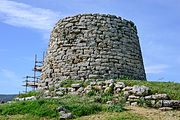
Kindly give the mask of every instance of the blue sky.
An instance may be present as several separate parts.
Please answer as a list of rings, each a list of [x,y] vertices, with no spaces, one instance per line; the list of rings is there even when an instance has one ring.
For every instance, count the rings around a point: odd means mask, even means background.
[[[22,86],[23,77],[27,75],[33,75],[32,69],[34,65],[34,55],[38,54],[40,60],[43,51],[46,51],[48,45],[50,33],[55,23],[61,18],[77,14],[88,13],[94,13],[113,14],[132,21],[136,24],[140,41],[148,81],[169,81],[180,82],[180,56],[179,52],[180,40],[180,1],[178,0],[108,0],[0,0],[0,63],[0,94],[4,94],[17,93],[24,90]]]

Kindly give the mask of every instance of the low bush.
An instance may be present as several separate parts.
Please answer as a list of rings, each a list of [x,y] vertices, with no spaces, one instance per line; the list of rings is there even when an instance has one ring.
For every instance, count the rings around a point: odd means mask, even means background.
[[[114,105],[108,107],[108,112],[122,112],[124,108],[124,105],[122,104],[118,104]]]

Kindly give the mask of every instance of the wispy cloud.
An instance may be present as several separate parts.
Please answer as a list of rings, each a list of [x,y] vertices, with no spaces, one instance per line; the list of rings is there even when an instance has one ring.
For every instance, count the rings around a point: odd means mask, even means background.
[[[159,65],[145,66],[146,73],[149,74],[147,73],[156,74],[161,73],[165,71],[165,69],[169,67],[168,65],[163,64],[159,64]]]
[[[15,72],[5,69],[1,69],[1,74],[6,78],[11,81],[17,81],[18,79],[18,77],[15,73]]]
[[[5,23],[11,25],[21,27],[25,27],[38,29],[46,33],[47,35],[47,31],[49,34],[54,25],[60,17],[60,13],[58,13],[48,9],[36,8],[29,5],[23,3],[6,0],[0,0],[0,20]]]

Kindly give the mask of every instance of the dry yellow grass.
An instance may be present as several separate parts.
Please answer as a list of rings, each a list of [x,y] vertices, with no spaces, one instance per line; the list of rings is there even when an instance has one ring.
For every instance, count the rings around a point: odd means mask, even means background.
[[[137,107],[133,106],[127,106],[125,107],[126,111],[118,113],[102,112],[101,113],[87,116],[83,116],[79,118],[76,119],[79,120],[180,120],[180,111],[162,111],[152,108]]]

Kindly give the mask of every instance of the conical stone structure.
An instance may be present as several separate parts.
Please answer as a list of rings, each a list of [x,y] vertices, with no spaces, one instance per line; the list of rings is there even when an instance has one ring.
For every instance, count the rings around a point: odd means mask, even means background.
[[[51,35],[49,44],[44,62],[40,80],[39,84],[39,88],[48,88],[56,84],[57,82],[68,79],[77,80],[102,79],[119,78],[123,76],[126,76],[133,79],[146,80],[146,77],[143,62],[139,41],[137,34],[137,29],[133,22],[129,21],[113,15],[95,14],[81,14],[73,16],[64,18],[60,20],[56,23]]]

